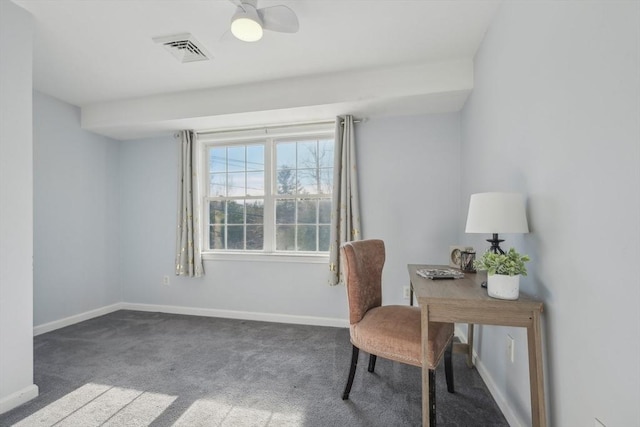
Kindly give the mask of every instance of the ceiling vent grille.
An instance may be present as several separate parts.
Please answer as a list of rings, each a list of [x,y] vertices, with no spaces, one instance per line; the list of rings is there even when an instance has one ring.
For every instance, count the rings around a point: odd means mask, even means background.
[[[162,44],[167,51],[168,51],[182,63],[209,60],[210,56],[199,41],[196,40],[194,36],[189,33],[184,33],[180,34],[167,36],[155,37],[154,36],[153,41],[158,44]]]

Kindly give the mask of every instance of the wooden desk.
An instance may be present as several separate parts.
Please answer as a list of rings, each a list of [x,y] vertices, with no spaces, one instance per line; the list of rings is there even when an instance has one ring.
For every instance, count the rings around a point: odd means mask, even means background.
[[[546,427],[546,415],[544,393],[540,316],[544,305],[521,292],[518,300],[512,301],[496,299],[489,297],[485,288],[481,288],[480,284],[487,275],[480,273],[466,273],[464,279],[444,280],[430,280],[417,275],[416,271],[421,268],[450,268],[446,266],[421,265],[408,265],[412,290],[421,309],[422,326],[422,337],[428,336],[429,321],[469,323],[521,327],[527,328],[529,367],[532,417],[532,426],[537,427]],[[422,368],[422,412],[423,426],[429,426],[429,378],[427,361],[424,357]],[[427,341],[423,340],[422,354],[427,355]]]
[[[474,326],[474,325],[473,323],[467,323],[467,343],[457,342],[453,342],[453,353],[462,353],[466,355],[466,359],[467,365],[470,369],[474,366],[473,357]],[[412,286],[410,289],[410,306],[413,306],[414,295]]]

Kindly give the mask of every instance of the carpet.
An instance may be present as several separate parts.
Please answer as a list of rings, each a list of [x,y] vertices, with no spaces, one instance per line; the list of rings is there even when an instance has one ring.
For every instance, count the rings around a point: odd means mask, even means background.
[[[35,382],[40,387],[40,396],[0,416],[0,426],[127,426],[240,426],[319,426],[421,426],[421,374],[419,368],[379,358],[373,374],[366,372],[368,355],[362,351],[349,401],[340,400],[347,376],[351,351],[348,329],[142,312],[122,310],[41,335],[34,338]],[[466,367],[464,354],[454,354],[455,394],[447,393],[442,362],[437,372],[436,390],[438,426],[509,426],[476,370]]]

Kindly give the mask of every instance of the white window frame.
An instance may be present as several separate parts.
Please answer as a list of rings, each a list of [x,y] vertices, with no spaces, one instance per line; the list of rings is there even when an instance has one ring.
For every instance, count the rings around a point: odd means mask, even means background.
[[[297,138],[303,138],[334,139],[335,121],[321,122],[299,125],[272,126],[248,129],[241,129],[210,132],[197,132],[198,169],[196,173],[200,178],[200,187],[203,193],[199,195],[202,221],[198,237],[201,243],[203,260],[277,261],[292,262],[323,263],[328,262],[329,252],[275,251],[275,200],[281,198],[277,193],[275,174],[275,149],[276,141],[289,140]],[[245,250],[209,250],[206,241],[209,230],[209,211],[208,152],[208,148],[216,146],[244,145],[254,143],[264,144],[265,154],[264,232],[264,247],[263,251]]]

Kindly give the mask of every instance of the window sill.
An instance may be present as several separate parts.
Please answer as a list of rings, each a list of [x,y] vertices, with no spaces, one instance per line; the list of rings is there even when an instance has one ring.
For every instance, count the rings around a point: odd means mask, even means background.
[[[253,253],[233,252],[229,253],[213,252],[202,253],[202,257],[204,261],[224,261],[275,262],[321,264],[328,264],[329,260],[329,254],[309,254],[287,253]]]

